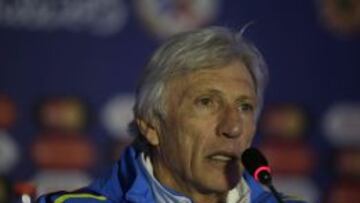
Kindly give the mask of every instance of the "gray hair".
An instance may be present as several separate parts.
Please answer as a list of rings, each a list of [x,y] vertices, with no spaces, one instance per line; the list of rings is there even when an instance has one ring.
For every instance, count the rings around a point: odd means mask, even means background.
[[[266,64],[261,54],[256,47],[246,40],[242,35],[243,30],[238,33],[233,32],[227,28],[221,27],[210,27],[182,33],[173,36],[157,49],[146,66],[136,92],[136,97],[134,109],[134,114],[135,118],[140,118],[151,124],[159,123],[162,119],[166,118],[167,109],[166,108],[165,88],[168,82],[176,76],[195,71],[205,69],[223,67],[235,61],[240,61],[244,64],[252,76],[256,89],[256,93],[258,98],[259,108],[257,108],[256,119],[259,116],[263,101],[263,96],[268,78],[268,72]],[[135,121],[130,123],[130,132],[139,136],[139,131]],[[137,138],[141,139],[142,135]]]

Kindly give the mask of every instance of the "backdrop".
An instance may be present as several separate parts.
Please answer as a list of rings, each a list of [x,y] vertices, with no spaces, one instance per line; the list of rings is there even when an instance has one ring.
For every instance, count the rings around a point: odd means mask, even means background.
[[[331,196],[324,194],[335,194],[339,184],[345,185],[340,192],[358,191],[359,187],[360,155],[359,151],[360,123],[359,37],[360,19],[358,1],[319,0],[315,1],[250,1],[210,0],[184,1],[156,0],[138,1],[120,0],[52,1],[38,0],[30,1],[20,0],[14,1],[0,0],[0,89],[3,113],[3,121],[0,138],[0,174],[14,185],[20,182],[29,182],[37,187],[38,193],[64,186],[85,183],[108,168],[118,156],[122,148],[130,140],[125,130],[126,122],[131,119],[130,110],[139,73],[153,51],[165,38],[176,32],[209,25],[222,25],[237,30],[250,23],[244,35],[255,43],[263,54],[269,67],[271,77],[266,97],[265,111],[268,115],[259,129],[256,143],[271,155],[280,142],[289,156],[299,156],[298,169],[291,169],[285,164],[290,158],[283,157],[273,161],[279,170],[279,185],[286,190],[295,186],[292,190],[306,195],[310,201],[347,202],[335,195]],[[57,177],[66,177],[59,187],[49,184]],[[290,119],[294,120],[295,124],[281,125]],[[350,193],[352,198],[360,198],[357,194]],[[279,123],[272,123],[278,117]],[[75,183],[70,181],[75,179],[80,179]],[[275,143],[270,140],[281,140]]]

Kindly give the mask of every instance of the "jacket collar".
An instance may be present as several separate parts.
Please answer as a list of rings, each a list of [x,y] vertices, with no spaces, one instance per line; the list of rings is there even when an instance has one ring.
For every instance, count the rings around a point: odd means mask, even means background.
[[[98,179],[90,186],[90,189],[94,190],[106,196],[110,199],[117,202],[124,199],[131,202],[144,203],[151,203],[155,201],[155,197],[153,196],[152,191],[151,185],[153,180],[149,177],[149,173],[145,170],[147,170],[141,162],[140,153],[135,150],[132,146],[131,146],[126,149],[122,155],[120,160],[116,163],[111,172],[109,176],[104,178]],[[255,200],[262,199],[268,194],[262,187],[259,183],[257,183],[246,171],[244,174],[244,179],[246,182],[250,191],[251,203]],[[172,194],[176,195],[176,192],[168,191],[171,195]]]
[[[137,161],[138,154],[136,150],[132,147],[128,147],[123,153],[119,161],[114,165],[112,169],[108,174],[109,175],[96,179],[89,187],[89,189],[96,191],[107,197],[109,199],[115,202],[124,201],[140,203],[150,203],[154,202],[149,184]]]

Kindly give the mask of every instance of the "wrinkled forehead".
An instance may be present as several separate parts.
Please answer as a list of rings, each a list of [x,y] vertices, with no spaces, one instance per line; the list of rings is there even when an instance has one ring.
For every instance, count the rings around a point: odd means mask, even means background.
[[[166,87],[171,83],[175,81],[179,81],[183,83],[187,83],[187,79],[191,78],[191,76],[195,75],[199,75],[199,73],[205,74],[211,72],[211,70],[223,69],[230,66],[234,65],[235,66],[239,69],[243,71],[246,76],[249,75],[251,81],[256,92],[257,84],[254,74],[250,69],[248,64],[244,61],[237,58],[238,59],[233,59],[230,61],[225,62],[220,64],[216,64],[216,63],[211,65],[194,67],[185,67],[172,71],[168,74],[167,75],[164,81],[165,81],[165,87]]]
[[[187,72],[178,75],[174,77],[166,84],[165,88],[166,100],[170,100],[175,99],[171,97],[176,97],[180,99],[191,93],[210,91],[216,91],[234,95],[239,94],[243,94],[249,97],[255,97],[256,93],[256,89],[252,77],[250,73],[243,63],[235,62],[225,66],[219,67],[215,67],[204,69],[200,69],[196,71]]]

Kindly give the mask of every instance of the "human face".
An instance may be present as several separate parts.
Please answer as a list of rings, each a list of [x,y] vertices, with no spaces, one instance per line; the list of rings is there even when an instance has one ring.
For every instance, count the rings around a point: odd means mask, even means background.
[[[254,83],[251,76],[243,63],[235,62],[227,66],[219,68],[201,70],[178,77],[170,81],[166,88],[167,114],[162,122],[159,130],[155,132],[156,141],[152,142],[156,150],[152,158],[155,174],[159,181],[169,187],[191,196],[198,194],[219,194],[227,192],[239,182],[243,170],[240,159],[241,154],[251,143],[255,129],[255,113],[257,100]]]

